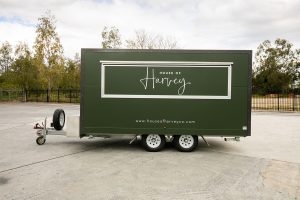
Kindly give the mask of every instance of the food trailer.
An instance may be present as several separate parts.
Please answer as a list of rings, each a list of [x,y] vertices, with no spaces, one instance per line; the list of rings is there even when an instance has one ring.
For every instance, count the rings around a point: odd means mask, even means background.
[[[63,110],[56,110],[53,116],[52,128],[40,127],[37,144],[44,143],[47,134],[60,132],[80,137],[108,137],[122,135],[129,135],[134,138],[141,137],[141,142],[147,151],[157,151],[162,150],[166,142],[171,141],[179,151],[192,151],[198,146],[198,137],[222,137],[237,140],[241,137],[251,136],[251,89],[252,51],[248,50],[145,50],[111,49],[81,49],[81,82],[80,117],[67,119]],[[63,130],[66,118],[67,130]]]

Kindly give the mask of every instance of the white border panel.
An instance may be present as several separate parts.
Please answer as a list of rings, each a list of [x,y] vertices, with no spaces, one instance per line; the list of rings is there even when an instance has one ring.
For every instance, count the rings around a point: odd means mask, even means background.
[[[139,98],[161,99],[231,99],[232,72],[232,68],[233,62],[185,62],[163,61],[109,61],[100,61],[101,65],[101,98],[136,98],[141,99]],[[215,67],[222,68],[226,67],[228,70],[228,79],[227,96],[222,96],[192,95],[141,95],[119,94],[105,94],[105,68],[110,66],[115,66],[138,67],[183,67],[181,66],[190,67]]]

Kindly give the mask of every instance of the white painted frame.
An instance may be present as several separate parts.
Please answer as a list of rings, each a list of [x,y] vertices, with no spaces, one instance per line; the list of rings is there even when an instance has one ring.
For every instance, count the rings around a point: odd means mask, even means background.
[[[100,60],[101,66],[101,98],[139,98],[162,99],[231,99],[232,74],[232,68],[233,62],[198,62],[164,61],[118,61]],[[184,67],[182,66],[189,67],[213,67],[222,68],[226,67],[228,72],[227,96],[222,96],[214,95],[216,96],[200,95],[142,95],[120,94],[105,94],[105,68],[110,66],[115,66],[138,67]]]

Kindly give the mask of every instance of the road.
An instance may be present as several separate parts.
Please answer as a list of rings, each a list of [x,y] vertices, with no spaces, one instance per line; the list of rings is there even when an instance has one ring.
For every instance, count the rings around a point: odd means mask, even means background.
[[[21,103],[0,103],[0,199],[109,199],[113,200],[124,199],[217,199],[300,199],[300,113],[252,112],[252,137],[242,138],[240,142],[225,142],[220,138],[206,138],[211,146],[207,147],[201,139],[196,151],[189,153],[177,152],[170,144],[162,152],[152,153],[144,151],[138,141],[130,145],[131,138],[98,139],[81,139],[58,136],[49,136],[45,145],[39,146],[35,143],[36,135],[32,127],[37,122],[41,122],[45,116],[51,116],[55,108],[63,108],[67,115],[79,115],[79,105],[71,104]]]

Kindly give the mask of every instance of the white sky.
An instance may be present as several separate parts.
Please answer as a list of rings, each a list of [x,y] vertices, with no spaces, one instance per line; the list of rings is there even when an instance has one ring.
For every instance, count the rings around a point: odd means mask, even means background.
[[[135,31],[143,29],[150,33],[173,37],[178,41],[180,48],[189,49],[250,49],[255,50],[259,44],[266,39],[273,40],[277,38],[285,38],[294,44],[296,48],[300,48],[300,0],[294,0],[180,0],[46,0],[0,0],[0,43],[7,41],[14,45],[19,41],[27,41],[31,47],[35,38],[35,27],[39,17],[49,10],[55,15],[57,22],[57,31],[60,37],[66,57],[73,57],[76,52],[80,52],[80,48],[101,48],[101,32],[104,26],[116,26],[120,31],[123,41],[133,36]]]

